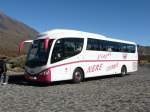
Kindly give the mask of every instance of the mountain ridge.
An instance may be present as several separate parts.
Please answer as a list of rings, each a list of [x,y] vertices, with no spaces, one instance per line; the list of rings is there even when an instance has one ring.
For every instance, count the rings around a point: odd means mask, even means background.
[[[12,18],[8,16],[2,12],[0,12],[0,55],[13,56],[17,56],[18,48],[19,43],[21,40],[34,39],[35,36],[38,35],[38,32],[32,28],[25,24]]]
[[[4,13],[0,11],[0,55],[9,56],[16,56],[18,55],[17,51],[18,53],[18,48],[19,42],[23,40],[34,39],[38,34],[38,32],[34,29],[23,23],[12,18],[8,16]],[[150,46],[142,46],[140,44],[138,48],[139,56],[144,55],[149,55],[150,57]]]

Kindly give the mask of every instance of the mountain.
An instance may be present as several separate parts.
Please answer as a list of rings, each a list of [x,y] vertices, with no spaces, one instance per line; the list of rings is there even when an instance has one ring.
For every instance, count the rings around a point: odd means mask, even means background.
[[[18,21],[8,16],[1,12],[0,13],[0,55],[14,56],[17,55],[19,42],[22,40],[33,39],[38,33],[37,31],[21,22]]]
[[[32,28],[28,26],[23,23],[16,20],[6,15],[2,12],[0,12],[0,55],[15,56],[17,55],[19,42],[22,40],[32,39],[38,35],[38,32]],[[138,51],[139,51],[139,55],[141,56],[146,55],[150,56],[150,46],[139,46]]]

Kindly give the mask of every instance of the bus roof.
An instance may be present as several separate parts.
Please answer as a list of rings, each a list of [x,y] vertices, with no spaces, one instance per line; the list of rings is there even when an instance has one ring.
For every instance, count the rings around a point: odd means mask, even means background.
[[[64,37],[75,37],[80,38],[78,37],[83,38],[89,38],[98,39],[111,41],[118,42],[133,44],[137,44],[134,42],[124,40],[116,39],[107,37],[100,34],[91,33],[87,32],[80,31],[67,29],[53,29],[55,30],[51,30],[38,34],[40,35],[36,38],[39,39],[49,38],[52,39],[58,39]]]

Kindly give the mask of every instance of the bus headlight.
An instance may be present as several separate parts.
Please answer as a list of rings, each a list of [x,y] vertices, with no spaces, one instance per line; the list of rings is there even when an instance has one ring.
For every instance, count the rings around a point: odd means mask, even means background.
[[[51,73],[50,69],[48,69],[38,74],[41,76],[44,75],[44,76],[48,75],[52,74]]]
[[[44,82],[50,82],[51,80],[51,71],[52,70],[48,69],[44,71],[43,71],[40,73],[39,74],[37,77],[37,81]]]

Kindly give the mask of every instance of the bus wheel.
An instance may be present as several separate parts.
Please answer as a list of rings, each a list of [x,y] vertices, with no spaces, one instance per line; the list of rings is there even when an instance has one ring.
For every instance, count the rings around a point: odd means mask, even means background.
[[[126,66],[122,66],[121,71],[120,77],[121,76],[122,77],[126,75],[127,75],[127,70]]]
[[[83,81],[84,75],[83,71],[79,68],[76,68],[73,74],[73,83],[81,83],[79,82]]]

